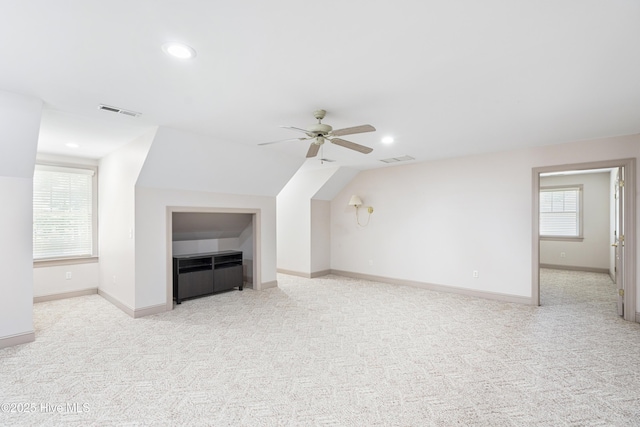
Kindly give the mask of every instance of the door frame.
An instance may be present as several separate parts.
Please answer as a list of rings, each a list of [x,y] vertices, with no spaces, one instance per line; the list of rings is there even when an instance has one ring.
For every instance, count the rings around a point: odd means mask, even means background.
[[[624,199],[624,214],[625,246],[623,254],[623,277],[625,290],[624,301],[625,307],[624,320],[636,321],[636,297],[637,293],[636,270],[636,158],[631,158],[623,159],[539,167],[532,168],[532,291],[532,305],[540,306],[540,276],[539,272],[540,260],[539,210],[540,174],[552,172],[573,171],[596,169],[604,169],[624,167],[625,174],[623,178],[625,183]]]

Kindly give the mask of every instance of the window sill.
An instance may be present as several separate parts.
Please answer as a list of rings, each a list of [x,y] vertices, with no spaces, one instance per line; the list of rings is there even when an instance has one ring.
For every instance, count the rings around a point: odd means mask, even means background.
[[[540,236],[540,240],[549,241],[558,241],[577,242],[581,242],[585,239],[583,237],[559,236]]]
[[[68,265],[73,265],[93,263],[98,263],[99,259],[96,255],[96,257],[69,258],[50,259],[44,260],[33,260],[33,267],[35,268],[48,267]]]

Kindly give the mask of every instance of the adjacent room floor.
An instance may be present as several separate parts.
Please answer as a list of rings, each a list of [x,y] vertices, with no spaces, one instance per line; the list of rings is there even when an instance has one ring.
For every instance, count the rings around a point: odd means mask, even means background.
[[[334,276],[310,279],[279,275],[279,287],[259,292],[247,289],[184,302],[173,311],[134,320],[97,295],[35,304],[36,342],[0,350],[0,425],[68,425],[359,426],[592,426],[627,426],[640,424],[640,324],[622,321],[616,314],[615,289],[607,275],[543,270],[541,287],[543,307],[533,307]]]

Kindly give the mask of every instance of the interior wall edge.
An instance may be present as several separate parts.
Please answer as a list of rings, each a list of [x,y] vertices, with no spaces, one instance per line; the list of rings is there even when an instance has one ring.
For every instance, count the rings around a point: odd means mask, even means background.
[[[98,294],[105,299],[118,308],[131,317],[135,319],[135,310],[120,301],[108,293],[103,290],[99,288],[98,290]]]

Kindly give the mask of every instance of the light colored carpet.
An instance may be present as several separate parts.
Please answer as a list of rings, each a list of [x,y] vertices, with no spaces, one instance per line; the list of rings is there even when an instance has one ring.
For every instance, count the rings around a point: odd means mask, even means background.
[[[615,314],[615,289],[606,275],[546,270],[542,271],[542,307],[532,307],[333,276],[311,279],[279,275],[279,288],[258,292],[249,289],[188,301],[171,312],[133,320],[97,295],[35,304],[36,342],[0,350],[0,404],[33,404],[31,413],[0,413],[0,425],[86,425],[323,426],[640,426],[640,325],[622,320]],[[79,405],[67,412],[66,403]]]

